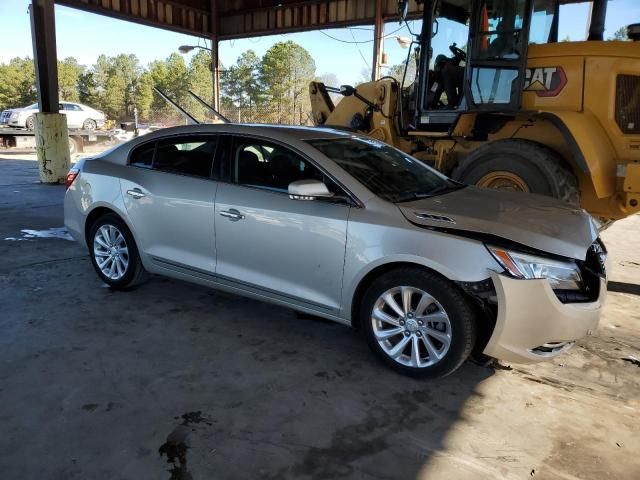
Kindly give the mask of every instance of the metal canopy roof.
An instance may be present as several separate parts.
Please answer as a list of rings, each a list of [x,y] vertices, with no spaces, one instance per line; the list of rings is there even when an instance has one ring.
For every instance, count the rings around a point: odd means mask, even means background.
[[[217,28],[217,40],[222,40],[353,25],[374,24],[376,16],[376,0],[162,0],[54,0],[58,4],[112,17],[207,38],[211,38]],[[398,0],[380,0],[383,18],[389,20],[398,19]],[[419,16],[422,9],[415,0],[410,0],[409,15],[413,17]],[[212,21],[217,15],[216,26]]]

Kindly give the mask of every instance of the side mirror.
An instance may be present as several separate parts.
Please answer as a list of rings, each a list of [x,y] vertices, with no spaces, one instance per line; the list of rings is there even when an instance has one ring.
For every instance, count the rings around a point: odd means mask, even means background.
[[[306,180],[300,180],[292,182],[288,186],[288,192],[291,199],[298,200],[314,200],[319,197],[329,198],[333,196],[334,194],[328,190],[327,186],[321,181],[313,179]]]

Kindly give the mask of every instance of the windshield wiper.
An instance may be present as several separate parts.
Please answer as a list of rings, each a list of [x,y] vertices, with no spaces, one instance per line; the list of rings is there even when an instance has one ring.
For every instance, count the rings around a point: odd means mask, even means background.
[[[428,192],[412,192],[404,196],[398,198],[394,203],[401,203],[419,199],[428,198],[459,190],[466,187],[466,185],[461,183],[449,180],[450,181],[439,186],[433,189]]]
[[[402,196],[395,200],[394,203],[400,203],[431,197],[431,193],[417,192],[412,192],[412,193]]]
[[[454,191],[459,190],[466,187],[467,185],[458,182],[450,181],[435,188],[429,192],[429,196],[434,196]]]

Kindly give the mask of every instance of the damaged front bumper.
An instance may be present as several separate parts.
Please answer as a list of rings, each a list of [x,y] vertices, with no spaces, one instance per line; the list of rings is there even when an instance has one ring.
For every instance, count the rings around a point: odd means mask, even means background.
[[[523,280],[492,272],[491,276],[496,292],[498,307],[495,327],[483,353],[489,356],[515,363],[534,363],[552,358],[565,351],[577,340],[592,333],[597,328],[606,295],[606,280],[601,277],[597,300],[586,303],[562,303],[551,288],[547,280],[541,279]]]

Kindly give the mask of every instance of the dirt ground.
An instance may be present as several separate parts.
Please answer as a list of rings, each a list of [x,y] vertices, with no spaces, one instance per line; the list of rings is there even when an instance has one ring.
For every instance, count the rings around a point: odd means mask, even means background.
[[[65,238],[42,238],[21,231],[61,228],[64,187],[38,184],[36,162],[0,157],[0,471],[6,479],[285,479],[543,479],[640,479],[640,362],[640,317],[640,215],[618,222],[603,234],[611,256],[610,295],[599,330],[555,361],[531,366],[507,365],[491,368],[467,363],[454,376],[431,382],[409,379],[388,371],[373,358],[360,335],[346,327],[295,314],[288,310],[172,280],[155,278],[132,292],[113,292],[98,281],[85,250]]]

